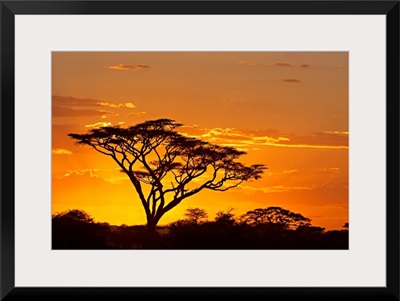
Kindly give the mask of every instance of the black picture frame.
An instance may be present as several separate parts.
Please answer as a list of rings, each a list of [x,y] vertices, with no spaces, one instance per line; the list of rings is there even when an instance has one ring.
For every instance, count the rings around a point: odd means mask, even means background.
[[[399,300],[399,1],[1,1],[1,182],[1,300],[30,300],[34,298],[41,300],[162,300],[166,299],[181,300],[360,300]],[[387,229],[386,246],[387,258],[386,273],[387,287],[281,287],[277,288],[261,287],[246,288],[240,287],[231,288],[225,287],[142,287],[138,288],[54,287],[16,287],[14,282],[15,270],[14,204],[15,198],[14,173],[15,155],[14,139],[15,69],[15,52],[14,41],[15,17],[19,14],[45,15],[72,14],[274,14],[385,15],[386,19],[386,68],[387,72],[386,127],[387,142],[386,149]]]

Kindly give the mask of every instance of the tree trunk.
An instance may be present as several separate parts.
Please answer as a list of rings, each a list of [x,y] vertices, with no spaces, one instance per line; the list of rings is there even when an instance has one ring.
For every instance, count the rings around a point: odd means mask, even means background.
[[[147,223],[145,232],[145,236],[143,242],[143,248],[148,249],[152,249],[159,248],[160,242],[159,236],[157,232],[156,233],[156,228],[158,221],[158,220],[151,216],[147,216]]]
[[[150,217],[152,218],[148,218],[147,221],[146,229],[150,232],[155,232],[157,224],[157,222],[153,219],[155,218]]]

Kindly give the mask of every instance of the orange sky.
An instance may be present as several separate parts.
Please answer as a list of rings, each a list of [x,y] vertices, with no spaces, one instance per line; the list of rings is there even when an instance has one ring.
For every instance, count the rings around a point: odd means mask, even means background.
[[[165,224],[183,217],[184,211],[190,207],[204,208],[212,219],[217,211],[233,207],[238,216],[249,210],[271,206],[279,206],[301,214],[312,219],[312,224],[330,229],[340,229],[348,219],[348,52],[53,52],[52,57],[52,142],[52,212],[59,212],[74,208],[85,210],[98,221],[113,224],[142,224],[146,222],[144,210],[127,176],[120,172],[115,162],[87,146],[77,146],[67,133],[83,133],[96,126],[107,125],[130,126],[147,120],[169,118],[184,124],[178,131],[218,144],[231,146],[248,152],[240,160],[246,164],[263,163],[269,168],[261,180],[245,183],[226,192],[204,191],[185,200],[161,219],[160,224]]]

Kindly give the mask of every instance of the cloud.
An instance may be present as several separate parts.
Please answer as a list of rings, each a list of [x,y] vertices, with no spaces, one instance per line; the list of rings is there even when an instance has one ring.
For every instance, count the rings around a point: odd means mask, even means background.
[[[307,135],[295,135],[293,134],[287,135],[288,141],[284,142],[285,146],[290,147],[316,148],[327,149],[325,148],[338,149],[348,149],[348,134],[342,134],[342,132],[336,133],[339,131],[332,131],[330,132],[317,132]],[[275,146],[280,146],[279,144]]]
[[[252,62],[244,61],[238,61],[237,64],[248,66],[256,66],[257,64]]]
[[[242,185],[238,186],[244,190],[257,191],[261,191],[265,193],[280,193],[294,191],[298,191],[311,190],[315,189],[314,187],[296,186],[285,186],[281,185],[266,187],[258,187],[260,188]]]
[[[270,66],[281,67],[291,67],[292,65],[288,63],[279,62],[277,63],[270,64]]]
[[[348,146],[338,145],[320,145],[302,144],[273,144],[273,146],[280,147],[300,148],[306,148],[323,149],[348,149]]]
[[[52,98],[52,104],[53,106],[72,107],[79,106],[77,107],[84,106],[98,106],[98,100],[96,100],[88,98],[77,98],[69,96],[69,97],[53,95]]]
[[[96,172],[100,170],[101,169],[84,169],[80,170],[68,170],[61,176],[56,176],[56,178],[60,179],[71,176],[72,175],[78,175],[82,176],[84,175],[88,175],[91,177],[98,177],[96,173]]]
[[[337,135],[335,134],[340,135],[347,135],[350,133],[347,131],[325,131],[321,133],[326,134],[332,134]]]
[[[246,66],[255,66],[272,67],[292,67],[292,65],[288,63],[283,62],[271,63],[269,64],[257,63],[246,61],[237,61],[237,65],[238,64]]]
[[[336,167],[329,167],[327,168],[320,168],[319,171],[324,173],[331,172],[336,173],[340,172],[340,168]]]
[[[68,151],[70,150],[55,148],[57,149],[52,149],[52,154],[55,155],[71,155],[72,153],[72,151]]]
[[[131,103],[127,102],[129,103],[125,103],[125,107],[128,108],[136,108],[136,106]]]
[[[295,79],[283,79],[283,82],[292,83],[299,83],[302,81]]]
[[[117,109],[122,108],[132,109],[136,109],[136,106],[131,102],[127,101],[123,102],[119,102],[103,100],[98,100],[87,98],[85,99],[81,98],[58,96],[52,95],[52,103],[53,117],[65,117],[96,116],[104,119],[108,116],[118,116],[119,114],[111,111],[107,111],[100,109],[105,107]]]
[[[81,117],[96,116],[100,117],[109,115],[113,116],[117,116],[118,114],[114,112],[101,110],[87,109],[76,109],[63,107],[55,106],[53,104],[52,111],[52,116],[55,117]]]
[[[89,124],[85,125],[86,128],[99,127],[111,126],[111,122],[98,122],[94,124]]]
[[[127,116],[142,115],[144,115],[148,113],[146,112],[131,112],[133,113],[129,113]]]
[[[234,128],[211,128],[189,127],[184,127],[180,130],[182,135],[193,137],[204,140],[220,145],[243,149],[243,150],[256,149],[267,146],[294,148],[334,149],[348,149],[348,135],[342,133],[347,133],[345,132],[332,131],[328,132],[319,132],[306,135],[285,134],[275,130],[242,130]]]
[[[273,174],[283,174],[285,175],[290,174],[299,173],[299,170],[295,169],[291,169],[293,170],[284,170],[280,172],[276,172]]]
[[[63,174],[54,177],[59,180],[68,179],[74,179],[77,181],[81,181],[84,179],[79,179],[79,177],[85,177],[86,179],[91,178],[100,180],[98,183],[102,183],[100,181],[105,181],[114,184],[120,183],[129,179],[125,174],[121,174],[120,168],[108,169],[90,168],[85,169],[77,170],[68,170]]]
[[[102,106],[114,108],[128,108],[133,109],[137,107],[132,103],[130,102],[120,103],[115,103],[107,102],[101,101],[103,102],[98,102],[99,105]]]
[[[237,64],[245,66],[249,66],[253,67],[257,66],[262,67],[296,67],[307,68],[312,66],[309,64],[304,63],[299,65],[293,65],[289,63],[285,62],[279,62],[266,64],[250,62],[248,61],[237,61]],[[343,67],[343,65],[338,65],[338,67]]]
[[[108,66],[107,68],[115,70],[119,70],[126,71],[128,70],[137,71],[150,68],[150,67],[151,66],[142,64],[134,65],[118,64],[116,65]]]

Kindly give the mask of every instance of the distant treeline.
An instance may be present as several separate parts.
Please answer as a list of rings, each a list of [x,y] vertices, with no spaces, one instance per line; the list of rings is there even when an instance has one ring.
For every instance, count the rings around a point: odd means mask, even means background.
[[[174,222],[166,226],[158,226],[155,231],[151,231],[144,225],[129,226],[125,225],[115,226],[104,223],[95,222],[91,216],[82,210],[75,209],[52,215],[52,249],[348,249],[348,223],[344,224],[342,230],[335,230],[327,231],[321,227],[313,226],[310,219],[301,215],[279,207],[256,208],[239,217],[235,217],[232,209],[218,212],[212,221],[207,220],[207,214],[205,210],[197,208],[190,208],[186,211],[185,218]]]

